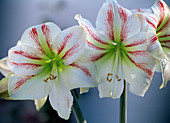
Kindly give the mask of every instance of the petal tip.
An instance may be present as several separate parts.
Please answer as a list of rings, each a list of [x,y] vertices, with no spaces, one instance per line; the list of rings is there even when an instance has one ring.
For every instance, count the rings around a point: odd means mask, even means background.
[[[83,18],[82,17],[81,14],[76,14],[74,18],[74,19],[78,20]]]

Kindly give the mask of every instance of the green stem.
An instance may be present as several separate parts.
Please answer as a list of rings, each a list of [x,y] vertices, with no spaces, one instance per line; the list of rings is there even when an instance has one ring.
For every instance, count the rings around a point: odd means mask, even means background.
[[[127,123],[127,84],[125,80],[124,81],[124,90],[120,98],[120,110],[119,119],[119,123]]]
[[[87,123],[85,119],[84,118],[83,114],[80,108],[76,95],[75,90],[71,90],[72,94],[74,98],[72,109],[77,121],[77,123]]]

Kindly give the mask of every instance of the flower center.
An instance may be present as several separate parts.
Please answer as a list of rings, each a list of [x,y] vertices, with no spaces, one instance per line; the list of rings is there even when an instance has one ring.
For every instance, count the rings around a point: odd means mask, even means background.
[[[117,53],[121,55],[121,57],[123,53],[126,53],[126,49],[125,45],[121,42],[116,42],[118,43],[114,42],[110,45],[109,52],[112,52],[112,54],[115,53]],[[119,55],[119,57],[120,57],[120,56]]]
[[[125,56],[127,56],[127,50],[125,45],[121,42],[116,42],[112,43],[110,48],[109,51],[110,53],[108,54],[113,55],[113,73],[108,73],[106,76],[106,78],[107,82],[111,82],[112,80],[116,81],[115,80],[118,82],[120,82],[122,79],[121,71],[122,71],[121,67],[122,59],[124,59]]]
[[[58,56],[54,56],[56,57],[50,58],[47,60],[46,59],[47,67],[48,68],[52,69],[51,70],[47,78],[43,80],[43,81],[47,83],[47,82],[51,80],[56,80],[54,79],[58,78],[58,74],[61,70],[62,71],[64,64],[63,60]]]

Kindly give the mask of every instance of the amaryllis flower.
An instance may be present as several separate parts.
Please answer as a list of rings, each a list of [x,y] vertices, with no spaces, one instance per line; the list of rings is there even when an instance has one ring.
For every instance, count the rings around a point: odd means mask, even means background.
[[[161,86],[159,87],[161,88],[165,87],[167,83],[170,78],[170,10],[166,4],[163,0],[157,0],[153,6],[152,5],[151,9],[141,9],[135,10],[135,12],[139,12],[144,14],[146,21],[150,27],[149,39],[148,41],[150,46],[148,50],[150,54],[159,59],[159,63],[157,65],[157,69],[155,69],[159,72],[160,70],[162,73],[163,82]],[[158,50],[159,45],[159,43],[161,47],[163,51],[162,53],[161,50]],[[155,45],[152,44],[157,44],[157,46]],[[164,57],[161,56],[164,55]]]
[[[106,97],[119,98],[122,93],[124,86],[124,80],[130,84],[130,91],[135,94],[143,97],[145,93],[149,87],[153,74],[155,63],[155,58],[149,55],[147,51],[147,31],[141,31],[141,24],[140,20],[136,14],[133,14],[128,10],[118,5],[116,1],[107,0],[103,5],[98,14],[96,22],[96,27],[95,29],[88,20],[84,19],[79,15],[75,17],[78,21],[81,26],[86,30],[87,34],[87,45],[88,47],[86,52],[92,61],[95,63],[97,71],[97,78],[99,83],[98,85],[99,93],[100,97]]]
[[[45,23],[45,24],[34,26],[30,28],[25,31],[21,38],[21,45],[15,46],[9,50],[9,60],[8,65],[11,71],[15,74],[9,78],[8,87],[9,95],[14,99],[40,99],[44,98],[48,96],[51,104],[54,109],[58,111],[59,116],[63,118],[68,119],[70,114],[71,108],[73,102],[73,98],[70,91],[72,89],[82,87],[92,87],[96,85],[92,77],[91,71],[93,68],[91,63],[84,54],[85,38],[86,34],[82,27],[78,26],[74,26],[67,29],[63,31],[60,30],[58,26],[52,23]]]
[[[163,82],[161,86],[159,87],[161,88],[165,87],[168,81],[169,79],[170,81],[170,10],[166,4],[163,0],[157,0],[157,1],[152,7],[152,9],[156,18],[155,17],[157,24],[156,22],[155,28],[156,26],[156,34],[159,41],[166,56],[164,57],[167,57],[159,62],[162,64],[163,79]]]

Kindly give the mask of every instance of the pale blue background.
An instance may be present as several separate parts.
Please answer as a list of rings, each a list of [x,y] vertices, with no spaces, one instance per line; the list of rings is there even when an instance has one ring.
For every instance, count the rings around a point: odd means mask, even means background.
[[[88,19],[95,25],[96,16],[102,4],[106,0],[1,0],[0,3],[0,58],[7,56],[8,49],[15,45],[20,38],[24,30],[31,26],[39,24],[47,21],[51,21],[56,23],[61,29],[64,29],[77,24],[76,20],[74,20],[74,15],[81,12],[82,16]],[[162,81],[160,73],[155,73],[152,83],[144,98],[131,94],[128,90],[128,123],[170,123],[170,82],[165,89],[160,90],[159,87]],[[99,99],[98,93],[98,89],[90,89],[89,93],[80,96],[80,103],[83,112],[88,122],[89,123],[118,123],[119,100],[117,99],[103,98],[105,99]],[[32,101],[20,101],[16,102],[12,101],[6,101],[0,100],[0,123],[21,122],[47,122],[50,117],[42,111],[38,113],[36,111]],[[153,5],[154,0],[118,0],[118,3],[123,6],[130,9],[141,8],[147,8]],[[65,123],[75,123],[75,119],[72,113],[70,120]],[[33,117],[36,116],[37,120],[30,120]],[[62,123],[65,121],[55,121],[58,123]],[[166,2],[170,5],[170,1],[166,0]]]

